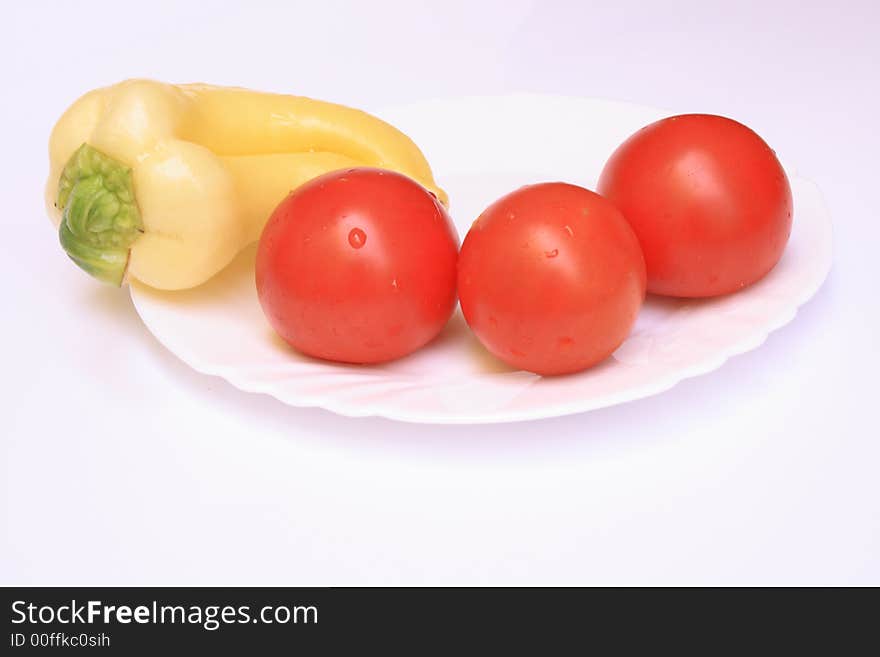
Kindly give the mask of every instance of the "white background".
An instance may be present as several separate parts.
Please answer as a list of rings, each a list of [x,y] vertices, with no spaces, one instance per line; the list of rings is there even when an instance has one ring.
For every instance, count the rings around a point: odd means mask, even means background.
[[[0,539],[0,583],[9,584],[707,584],[880,584],[880,446],[877,416],[878,238],[879,112],[877,2],[530,2],[368,2],[123,3],[14,3],[5,9],[0,50],[3,83],[2,236],[0,243],[0,282],[4,296],[2,363],[3,530]],[[820,293],[762,347],[657,397],[578,416],[515,425],[437,427],[338,417],[321,410],[297,410],[192,371],[163,349],[142,326],[125,291],[99,286],[75,269],[61,252],[42,206],[48,132],[64,108],[85,90],[133,76],[239,85],[320,97],[371,109],[426,98],[529,91],[627,100],[681,110],[729,114],[758,130],[786,161],[823,188],[835,222],[835,266]]]

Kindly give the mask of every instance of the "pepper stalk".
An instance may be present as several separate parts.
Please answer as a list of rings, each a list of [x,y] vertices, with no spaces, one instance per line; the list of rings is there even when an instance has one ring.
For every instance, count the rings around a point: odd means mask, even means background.
[[[59,233],[61,245],[69,257],[81,268],[99,280],[118,286],[123,283],[128,266],[132,246],[144,230],[134,191],[131,169],[87,144],[83,144],[74,154],[62,171],[55,206],[62,212]]]

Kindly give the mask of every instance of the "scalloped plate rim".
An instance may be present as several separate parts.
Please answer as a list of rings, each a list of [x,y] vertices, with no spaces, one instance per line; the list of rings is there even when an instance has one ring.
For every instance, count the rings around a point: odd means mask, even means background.
[[[628,389],[626,394],[589,398],[584,405],[566,405],[562,407],[542,407],[521,412],[505,411],[502,417],[494,415],[454,416],[442,415],[430,416],[424,413],[409,415],[393,408],[386,409],[381,405],[348,404],[336,402],[331,398],[299,393],[294,400],[272,389],[272,385],[261,385],[236,376],[233,368],[212,367],[181,355],[170,345],[166,344],[159,335],[151,332],[160,343],[180,360],[199,373],[225,380],[234,387],[250,394],[264,394],[294,408],[320,408],[336,414],[351,418],[380,417],[392,420],[418,424],[488,424],[530,421],[583,413],[661,394],[673,388],[686,379],[695,378],[719,369],[731,358],[756,349],[764,343],[771,333],[787,325],[795,318],[800,307],[811,299],[822,285],[831,266],[815,287],[796,303],[787,307],[772,324],[768,323],[765,331],[757,331],[754,335],[723,352],[719,352],[702,362],[664,378],[658,378],[656,384],[646,384]],[[132,294],[134,302],[137,309],[136,295]]]

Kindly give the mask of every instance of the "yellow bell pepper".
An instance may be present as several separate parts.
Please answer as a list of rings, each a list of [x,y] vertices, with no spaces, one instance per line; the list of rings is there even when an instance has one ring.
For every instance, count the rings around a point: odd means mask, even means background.
[[[50,137],[50,171],[46,191],[47,205],[65,251],[81,268],[103,281],[120,285],[128,276],[159,289],[183,289],[201,284],[227,265],[244,246],[257,240],[270,213],[289,191],[324,172],[356,166],[373,166],[398,171],[416,180],[446,204],[446,194],[435,184],[429,165],[416,145],[396,128],[362,111],[308,98],[197,84],[173,85],[147,80],[130,80],[85,94],[62,115]]]

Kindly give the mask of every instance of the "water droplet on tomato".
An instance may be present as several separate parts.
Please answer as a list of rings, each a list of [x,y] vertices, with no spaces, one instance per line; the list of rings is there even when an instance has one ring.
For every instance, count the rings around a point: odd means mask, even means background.
[[[349,243],[353,248],[358,249],[362,248],[365,244],[367,237],[364,231],[359,228],[353,228],[348,235],[348,239]]]

